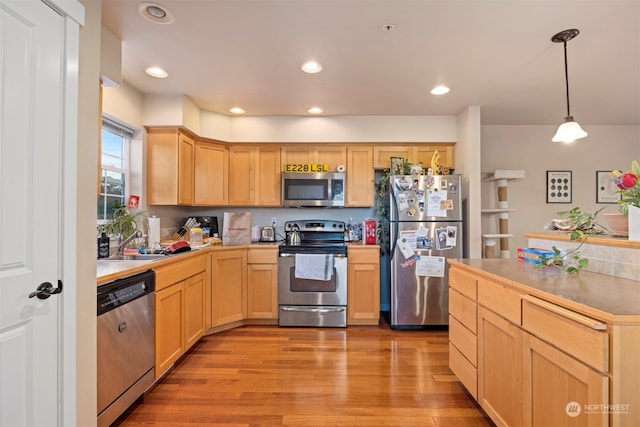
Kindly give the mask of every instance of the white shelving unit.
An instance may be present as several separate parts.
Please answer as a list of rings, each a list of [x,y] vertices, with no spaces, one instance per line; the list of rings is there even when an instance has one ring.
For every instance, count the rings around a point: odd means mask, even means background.
[[[507,188],[508,181],[512,180],[523,179],[525,176],[525,170],[496,170],[493,174],[484,179],[487,181],[495,181],[497,186],[498,208],[484,209],[480,210],[484,214],[497,215],[499,223],[499,233],[487,234],[483,235],[484,258],[492,258],[496,257],[496,245],[498,239],[500,243],[500,258],[510,258],[509,245],[509,239],[513,237],[509,232],[508,222],[510,213],[517,210],[508,207]]]

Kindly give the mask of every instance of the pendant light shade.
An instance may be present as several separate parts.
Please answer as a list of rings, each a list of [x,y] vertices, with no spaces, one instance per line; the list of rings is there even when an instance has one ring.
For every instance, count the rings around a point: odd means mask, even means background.
[[[578,139],[586,137],[588,134],[581,127],[578,123],[573,120],[573,117],[570,116],[565,118],[565,122],[560,125],[556,133],[552,139],[553,142],[567,142],[565,143],[573,142]]]
[[[550,39],[553,43],[563,43],[564,47],[565,82],[566,86],[567,114],[564,123],[560,125],[556,133],[552,139],[553,142],[573,142],[578,139],[584,138],[588,135],[574,119],[570,112],[568,75],[567,54],[567,42],[575,37],[579,34],[579,30],[575,29],[570,29],[559,32]]]

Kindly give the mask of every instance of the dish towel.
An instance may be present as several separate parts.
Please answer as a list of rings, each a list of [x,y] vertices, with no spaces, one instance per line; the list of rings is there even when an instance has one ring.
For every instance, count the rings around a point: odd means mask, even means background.
[[[333,274],[333,255],[329,254],[295,254],[295,278],[315,280],[321,280],[325,281],[330,280]]]

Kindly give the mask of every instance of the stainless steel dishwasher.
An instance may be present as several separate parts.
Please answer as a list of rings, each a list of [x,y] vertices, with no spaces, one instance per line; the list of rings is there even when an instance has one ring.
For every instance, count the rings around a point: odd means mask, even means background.
[[[97,426],[108,426],[115,420],[153,384],[154,378],[155,349],[154,330],[154,303],[155,273],[150,270],[145,272],[114,281],[99,287],[97,298]]]

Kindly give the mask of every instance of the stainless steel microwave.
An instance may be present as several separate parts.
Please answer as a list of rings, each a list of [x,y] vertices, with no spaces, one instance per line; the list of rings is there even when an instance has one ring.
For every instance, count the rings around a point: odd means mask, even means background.
[[[345,172],[339,172],[303,173],[289,172],[282,172],[282,203],[283,207],[344,207],[345,193]]]

